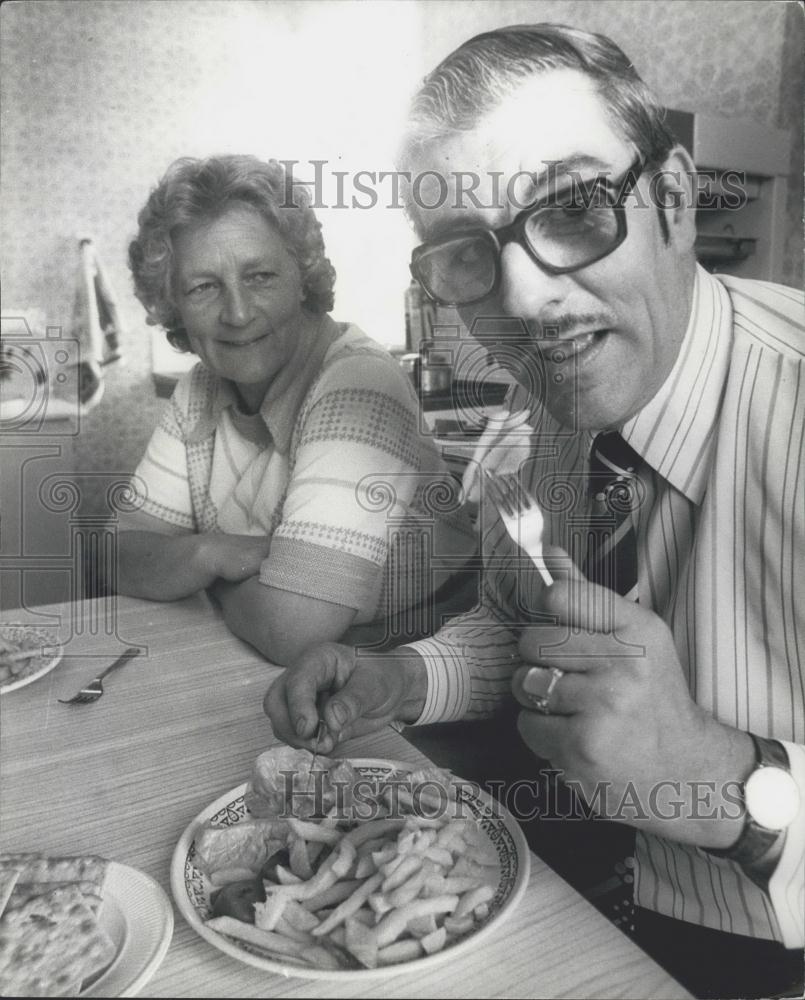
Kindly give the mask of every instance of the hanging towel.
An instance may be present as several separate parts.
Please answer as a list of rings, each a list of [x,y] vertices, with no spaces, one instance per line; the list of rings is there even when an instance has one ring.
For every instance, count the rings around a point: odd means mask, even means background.
[[[80,359],[78,365],[78,397],[82,412],[86,412],[95,406],[102,398],[104,386],[102,367],[121,358],[119,343],[122,330],[117,303],[106,274],[100,263],[92,237],[80,237],[79,242],[79,266],[72,326],[72,335],[80,345]]]

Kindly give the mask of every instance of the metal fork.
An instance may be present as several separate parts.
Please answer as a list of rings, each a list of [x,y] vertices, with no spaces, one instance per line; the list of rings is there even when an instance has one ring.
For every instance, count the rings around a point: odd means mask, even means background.
[[[109,666],[93,679],[74,696],[68,700],[58,699],[61,704],[87,704],[98,700],[103,695],[103,688],[102,681],[108,674],[140,654],[141,650],[136,647],[130,647]]]
[[[535,499],[525,490],[516,474],[508,473],[493,474],[484,469],[486,483],[491,497],[509,535],[514,542],[525,550],[538,570],[546,586],[552,585],[554,580],[544,561],[542,539],[544,521],[542,513]]]

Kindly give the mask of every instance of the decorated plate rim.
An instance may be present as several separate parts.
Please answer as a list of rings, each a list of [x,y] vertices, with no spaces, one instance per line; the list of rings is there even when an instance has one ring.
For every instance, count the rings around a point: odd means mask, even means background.
[[[197,831],[214,815],[229,807],[237,806],[248,786],[247,781],[221,795],[197,814],[184,830],[174,850],[171,865],[171,890],[180,913],[197,934],[222,952],[251,966],[286,977],[340,981],[385,978],[393,975],[423,971],[460,957],[469,949],[496,932],[518,904],[527,886],[530,872],[530,851],[520,826],[507,810],[476,784],[471,784],[473,800],[488,811],[483,819],[499,824],[513,841],[516,870],[511,877],[511,887],[497,909],[493,911],[481,927],[442,951],[406,962],[369,969],[319,969],[283,962],[248,950],[237,942],[207,927],[191,897],[188,869],[195,871],[203,884],[207,880],[192,864],[191,856]],[[358,769],[408,773],[429,765],[378,758],[350,757],[348,762]]]

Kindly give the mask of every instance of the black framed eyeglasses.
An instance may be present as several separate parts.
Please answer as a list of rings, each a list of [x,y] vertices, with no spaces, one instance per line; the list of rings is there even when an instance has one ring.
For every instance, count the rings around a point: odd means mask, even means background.
[[[647,167],[639,155],[624,174],[615,181],[599,176],[588,184],[573,182],[564,190],[521,211],[511,223],[496,229],[478,228],[466,229],[414,248],[410,264],[411,273],[431,299],[442,305],[467,305],[483,300],[498,290],[501,277],[501,249],[511,241],[517,242],[543,270],[552,275],[571,273],[601,260],[622,244],[628,234],[623,202]]]

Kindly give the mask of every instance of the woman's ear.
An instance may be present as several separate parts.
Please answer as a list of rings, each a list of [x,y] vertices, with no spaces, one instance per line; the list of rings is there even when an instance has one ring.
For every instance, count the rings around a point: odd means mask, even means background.
[[[665,220],[666,242],[681,252],[692,251],[696,236],[696,168],[687,150],[682,145],[676,145],[671,151],[662,165],[652,177],[650,191],[652,201]]]

